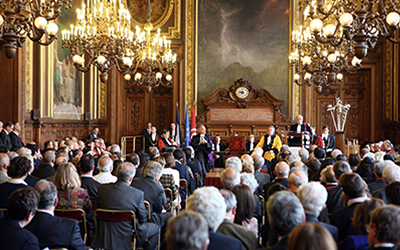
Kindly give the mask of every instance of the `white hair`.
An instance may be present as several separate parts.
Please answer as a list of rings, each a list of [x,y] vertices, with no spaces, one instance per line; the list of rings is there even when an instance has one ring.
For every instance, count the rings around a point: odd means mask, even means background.
[[[383,178],[385,178],[389,184],[393,182],[400,182],[400,167],[393,163],[385,167],[382,173]]]
[[[334,149],[331,154],[332,158],[335,159],[336,159],[337,156],[341,154],[343,154],[341,150],[337,149]]]
[[[307,149],[303,148],[302,148],[298,151],[299,157],[300,155],[301,160],[307,160],[309,157],[309,153]]]
[[[225,201],[223,197],[220,193],[217,188],[213,187],[201,187],[203,188],[196,189],[194,193],[189,197],[187,205],[187,210],[195,211],[201,214],[206,220],[210,228],[215,232],[224,219],[226,211],[226,205]]]
[[[237,170],[238,172],[242,172],[242,164],[241,160],[237,157],[231,157],[227,159],[225,163],[225,168],[233,168]]]
[[[110,152],[113,153],[120,153],[121,152],[120,147],[120,146],[116,144],[112,144],[114,145],[111,145]]]
[[[296,186],[297,187],[299,187],[304,184],[308,183],[308,176],[302,170],[298,169],[299,170],[296,170],[292,173],[290,174],[289,179],[289,183]]]
[[[375,159],[375,157],[374,153],[369,152],[364,155],[362,160],[366,158],[367,157],[371,157],[369,158]]]
[[[254,174],[248,173],[243,173],[241,174],[240,175],[241,183],[248,186],[251,190],[253,194],[257,188],[259,184],[255,178]]]
[[[380,151],[379,151],[375,153],[374,158],[376,163],[379,162],[383,162],[384,160],[384,155],[387,153]]]
[[[29,149],[25,147],[20,147],[22,148],[18,149],[17,154],[18,152],[18,156],[25,156],[32,155],[32,151]]]
[[[312,182],[304,184],[299,188],[299,189],[297,194],[303,206],[306,213],[318,217],[323,208],[324,204],[326,203],[327,197],[327,192],[324,186],[317,182]]]
[[[102,156],[104,157],[101,157],[98,163],[98,167],[101,173],[102,172],[109,172],[111,171],[111,167],[113,167],[113,163],[112,159],[107,156]]]
[[[287,156],[285,159],[289,165],[297,161],[301,161],[301,158],[299,156],[295,155],[292,154],[292,155]]]

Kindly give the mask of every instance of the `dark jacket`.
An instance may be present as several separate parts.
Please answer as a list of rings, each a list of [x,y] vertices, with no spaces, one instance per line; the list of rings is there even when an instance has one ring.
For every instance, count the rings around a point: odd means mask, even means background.
[[[238,240],[228,236],[226,236],[222,234],[213,232],[212,230],[209,230],[209,236],[210,242],[208,247],[207,250],[239,250],[243,249],[243,247],[242,243]]]
[[[9,136],[11,144],[11,151],[15,151],[15,152],[22,147],[24,147],[24,145],[22,141],[18,135],[14,132],[12,132],[14,131],[10,132]]]
[[[55,174],[55,169],[51,164],[43,163],[36,169],[32,172],[32,176],[34,176],[41,179],[44,179]]]
[[[3,129],[0,133],[0,143],[1,145],[7,147],[10,151],[12,147],[12,146],[9,134]]]
[[[91,177],[82,176],[81,179],[81,187],[87,190],[91,201],[97,201],[98,189],[99,188],[101,184],[100,183],[96,181]]]
[[[20,226],[17,220],[12,219],[8,217],[6,217],[0,220],[0,248],[3,250],[39,250],[39,243],[37,237],[29,231],[25,229]]]
[[[38,238],[40,247],[42,249],[46,247],[53,248],[66,248],[70,250],[85,250],[86,247],[82,239],[77,221],[72,220],[68,219],[55,217],[45,212],[38,211],[35,215],[33,219],[26,227],[32,233]]]

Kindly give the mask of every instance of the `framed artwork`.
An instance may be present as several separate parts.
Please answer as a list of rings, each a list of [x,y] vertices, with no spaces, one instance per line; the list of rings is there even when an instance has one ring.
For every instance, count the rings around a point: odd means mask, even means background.
[[[291,20],[290,11],[291,4],[289,0],[254,0],[250,1],[236,0],[198,0],[197,45],[197,97],[198,115],[204,111],[201,101],[208,98],[220,88],[226,88],[240,78],[244,78],[251,82],[257,89],[263,88],[269,91],[274,97],[285,101],[281,109],[284,114],[288,114],[289,86],[289,71],[288,58],[290,46],[290,24]]]

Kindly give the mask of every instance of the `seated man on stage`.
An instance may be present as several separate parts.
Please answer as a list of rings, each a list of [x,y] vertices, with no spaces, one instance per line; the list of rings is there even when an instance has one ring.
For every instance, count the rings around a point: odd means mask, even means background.
[[[225,166],[225,160],[224,162],[225,155],[224,153],[214,153],[215,159],[214,167],[219,167],[224,168]],[[216,140],[215,144],[214,149],[215,152],[225,151],[226,150],[226,146],[222,143],[221,144],[221,140],[220,136],[217,136],[215,140]]]
[[[335,136],[330,134],[329,133],[329,126],[323,126],[323,132],[321,136],[322,137],[323,147],[325,150],[328,156],[329,153],[330,154],[335,147]]]
[[[190,144],[194,149],[196,154],[195,158],[203,162],[206,167],[206,168],[208,172],[213,164],[212,144],[213,145],[211,137],[212,136],[206,135],[206,130],[205,126],[201,124],[198,129],[199,134],[195,135],[192,139],[190,143]]]
[[[307,132],[311,135],[312,132],[310,127],[308,123],[303,123],[303,116],[301,115],[297,115],[296,118],[296,124],[292,125],[291,126],[289,131],[293,133],[298,133]],[[289,146],[302,146],[302,140],[301,142],[302,137],[296,136],[292,136],[294,137],[289,138]]]
[[[249,142],[246,142],[246,149],[248,152],[249,150],[251,154],[252,153],[257,144],[257,142],[255,142],[255,138],[253,134],[251,134],[249,138]]]
[[[263,149],[265,153],[264,154],[264,158],[270,161],[275,158],[278,153],[280,152],[282,145],[280,138],[280,137],[274,134],[276,128],[272,125],[268,126],[268,130],[267,134],[262,137],[260,141],[257,145],[256,147],[259,147]]]
[[[165,152],[169,150],[170,149],[175,149],[180,147],[180,145],[173,140],[173,139],[169,137],[169,131],[168,129],[164,129],[162,132],[161,136],[158,141],[158,148],[160,151],[161,152]]]

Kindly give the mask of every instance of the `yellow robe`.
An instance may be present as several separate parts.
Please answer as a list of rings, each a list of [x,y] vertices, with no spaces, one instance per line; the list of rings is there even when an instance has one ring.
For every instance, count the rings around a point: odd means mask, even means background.
[[[271,150],[275,148],[276,149],[280,152],[282,145],[281,141],[279,136],[276,135],[273,142],[271,149]],[[275,154],[273,152],[272,154],[268,151],[264,153],[264,158],[270,161],[275,158]],[[264,138],[266,137],[264,136],[263,136],[260,141],[257,145],[256,147],[259,147],[264,148],[264,143],[266,143]]]

